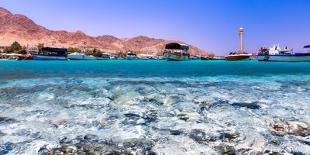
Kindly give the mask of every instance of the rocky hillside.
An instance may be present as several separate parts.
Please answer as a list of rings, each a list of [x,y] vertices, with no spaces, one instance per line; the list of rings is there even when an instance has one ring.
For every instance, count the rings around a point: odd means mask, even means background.
[[[106,52],[119,52],[134,51],[140,53],[146,53],[151,54],[160,53],[166,43],[171,42],[178,42],[182,43],[182,41],[170,41],[162,39],[157,39],[144,36],[140,36],[132,38],[126,39],[120,39],[113,36],[105,35],[94,37],[87,35],[80,31],[75,32],[59,31],[55,31],[47,29],[45,27],[38,25],[30,19],[23,15],[17,14],[13,14],[7,10],[0,7],[0,46],[9,46],[12,42],[17,41],[23,45],[30,45],[34,46],[40,43],[44,43],[45,46],[60,47],[76,47],[80,48],[87,47],[91,47],[99,49]],[[190,52],[192,54],[204,53],[206,52],[196,47],[192,46]]]

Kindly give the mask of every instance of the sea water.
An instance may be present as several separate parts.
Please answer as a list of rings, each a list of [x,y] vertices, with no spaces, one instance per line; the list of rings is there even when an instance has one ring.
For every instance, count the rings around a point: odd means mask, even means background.
[[[106,61],[0,61],[0,154],[24,154],[73,153],[115,154],[160,154],[164,155],[177,154],[259,154],[268,153],[291,154],[310,154],[310,130],[305,127],[302,134],[289,132],[283,134],[275,133],[270,124],[274,122],[298,122],[310,127],[310,63],[275,63],[251,61],[230,62],[222,61],[196,61],[170,62],[154,60],[147,61],[139,60],[108,60]]]

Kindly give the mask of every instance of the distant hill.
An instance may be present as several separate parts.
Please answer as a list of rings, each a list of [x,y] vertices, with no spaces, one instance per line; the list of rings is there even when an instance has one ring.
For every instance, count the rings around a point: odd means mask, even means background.
[[[80,31],[74,32],[60,31],[56,31],[50,30],[42,26],[38,25],[26,16],[18,14],[13,14],[9,11],[5,9],[0,7],[0,46],[8,46],[15,41],[17,41],[23,45],[38,45],[39,43],[43,43],[47,46],[60,47],[66,47],[64,48],[73,47],[81,48],[86,46],[99,49],[103,51],[112,53],[119,52],[134,51],[140,53],[146,53],[151,54],[160,53],[166,43],[171,42],[175,42],[184,43],[181,41],[176,41],[160,39],[151,38],[146,36],[139,36],[132,38],[124,39],[120,39],[113,36],[108,35],[104,35],[95,37],[90,36]],[[190,54],[202,54],[206,52],[194,46],[190,46]]]

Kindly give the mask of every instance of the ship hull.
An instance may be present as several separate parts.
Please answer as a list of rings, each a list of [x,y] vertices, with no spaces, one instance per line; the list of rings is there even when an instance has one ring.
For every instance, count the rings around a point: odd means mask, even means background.
[[[164,56],[164,60],[165,59],[168,61],[184,61],[189,59],[189,56],[185,55],[170,54],[165,54]]]
[[[229,55],[225,57],[226,60],[230,61],[234,61],[249,60],[250,59],[250,55]]]
[[[68,59],[64,56],[52,56],[38,55],[33,55],[32,59],[35,60],[66,60]]]
[[[268,61],[285,62],[310,62],[310,53],[295,53],[297,54],[285,55],[258,55],[258,60],[261,61]]]

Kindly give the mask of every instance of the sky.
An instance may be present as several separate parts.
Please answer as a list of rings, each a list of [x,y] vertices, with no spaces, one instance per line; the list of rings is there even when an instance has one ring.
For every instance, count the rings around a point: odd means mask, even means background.
[[[252,52],[256,51],[262,46],[270,47],[274,44],[278,44],[292,48],[296,51],[301,51],[303,46],[310,44],[310,0],[0,0],[0,6],[5,8],[14,13],[26,15],[38,24],[52,30],[60,30],[75,31],[80,30],[91,36],[106,35],[113,35],[120,38],[127,38],[142,35],[156,38],[181,40],[185,42],[196,46],[206,51],[222,54],[237,50],[239,45],[239,38],[238,33],[239,27],[245,27],[245,47],[247,51]]]

